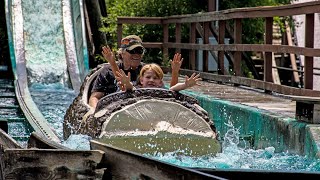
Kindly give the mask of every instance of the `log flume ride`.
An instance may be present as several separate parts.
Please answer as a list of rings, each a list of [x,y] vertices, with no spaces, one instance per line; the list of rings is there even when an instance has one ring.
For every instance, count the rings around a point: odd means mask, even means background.
[[[316,173],[280,171],[273,172],[269,171],[221,169],[197,169],[183,168],[145,157],[132,143],[141,140],[146,143],[148,137],[160,137],[150,142],[160,144],[159,147],[167,147],[166,142],[170,142],[173,149],[196,149],[185,145],[193,144],[192,138],[215,143],[217,134],[211,121],[207,121],[207,113],[197,106],[193,98],[177,93],[159,89],[140,90],[129,93],[117,93],[103,99],[93,114],[88,113],[90,109],[87,102],[91,84],[97,71],[93,71],[85,80],[88,85],[82,86],[80,95],[76,98],[74,103],[67,113],[65,118],[75,118],[65,120],[65,138],[74,133],[90,134],[96,139],[90,141],[91,149],[83,151],[70,149],[58,143],[59,139],[46,122],[32,100],[28,89],[26,65],[30,65],[24,56],[29,52],[25,50],[27,39],[36,39],[23,25],[33,22],[43,22],[44,28],[39,27],[34,24],[30,24],[36,31],[37,38],[39,34],[37,30],[51,27],[55,28],[53,32],[57,32],[55,27],[44,23],[49,21],[37,21],[34,15],[36,8],[33,3],[23,3],[19,0],[15,1],[5,0],[5,10],[11,59],[14,75],[14,83],[15,94],[2,94],[2,98],[6,98],[13,102],[17,101],[19,105],[15,104],[11,106],[5,105],[1,108],[12,109],[22,108],[23,117],[5,117],[1,123],[11,120],[22,124],[26,122],[31,128],[20,136],[10,136],[4,131],[0,129],[0,179],[224,179],[220,177],[234,179],[273,178],[277,177],[292,178],[303,178],[314,179],[320,176]],[[57,8],[51,11],[61,15],[61,22],[65,23],[63,33],[67,44],[65,48],[69,73],[72,82],[72,86],[77,88],[80,80],[77,76],[76,57],[86,57],[80,53],[86,51],[86,44],[72,44],[76,42],[80,43],[85,41],[73,37],[82,38],[80,24],[73,24],[68,22],[81,23],[81,11],[77,11],[82,4],[77,1],[72,4],[68,1],[62,1],[63,7],[57,7],[63,10],[63,14]],[[141,119],[127,118],[134,112],[134,108],[144,106],[145,112],[150,111],[150,116]],[[197,120],[191,120],[184,124],[185,118],[161,119],[165,116],[172,117],[172,112],[183,112],[187,111],[185,116],[195,116]],[[155,150],[165,152],[173,150],[168,147],[163,150],[144,147],[144,152],[151,152]],[[15,140],[26,140],[28,137],[27,148],[22,147]],[[29,19],[22,16],[28,13],[26,4],[30,4],[31,15]],[[217,149],[203,148],[209,151],[199,150],[198,154],[212,152]],[[48,19],[55,19],[55,23],[60,21],[47,12]],[[154,112],[163,112],[161,118],[157,116]],[[43,13],[39,10],[40,20],[44,19]],[[169,111],[163,108],[170,103]],[[13,85],[4,87],[13,90]],[[76,110],[76,115],[72,115],[72,110]],[[180,137],[184,140],[179,141],[176,137]],[[71,34],[78,32],[77,37]],[[51,52],[52,48],[44,48]],[[153,104],[161,104],[161,106],[153,106]],[[46,7],[44,4],[37,7]],[[145,130],[149,133],[140,133]],[[141,153],[131,152],[136,150]],[[84,47],[80,51],[78,47]],[[130,139],[124,141],[124,137]],[[54,38],[51,42],[56,42]],[[8,115],[7,110],[4,115]],[[191,124],[195,122],[200,124]]]
[[[106,96],[100,99],[95,110],[90,113],[90,107],[88,104],[88,100],[92,83],[93,82],[102,66],[108,66],[108,64],[103,64],[90,72],[86,77],[79,94],[75,99],[66,112],[64,120],[64,139],[68,138],[72,134],[77,134],[79,133],[88,135],[100,142],[138,153],[151,153],[149,154],[172,152],[184,153],[190,155],[202,155],[215,154],[221,150],[213,122],[209,117],[207,112],[199,106],[195,98],[180,93],[159,88],[143,88],[128,92],[117,92]]]
[[[147,140],[151,143],[157,143],[161,146],[169,146],[163,151],[171,151],[172,142],[177,144],[172,147],[188,148],[198,153],[215,153],[221,149],[216,137],[214,126],[203,109],[196,105],[196,101],[191,97],[161,89],[149,89],[126,93],[117,93],[104,97],[98,104],[96,112],[84,118],[90,109],[83,99],[87,99],[88,94],[82,92],[89,92],[89,85],[97,71],[94,71],[88,75],[79,95],[68,110],[65,116],[65,138],[73,132],[91,135],[97,139],[90,141],[90,150],[76,150],[70,149],[60,144],[55,140],[48,137],[38,131],[32,132],[25,148],[21,147],[12,137],[0,129],[0,179],[225,179],[220,177],[192,169],[181,167],[146,157],[137,152],[137,148],[131,145],[136,141],[144,144]],[[153,115],[140,121],[134,118],[134,110],[140,107],[150,111]],[[196,145],[189,145],[198,143],[202,138],[209,146],[196,151]],[[148,133],[148,140],[142,132],[139,136],[134,134],[152,128],[152,133]],[[182,113],[170,122],[168,118],[173,116],[170,111]],[[143,147],[146,151],[151,152],[159,149]],[[158,120],[155,110],[163,113]],[[189,122],[179,121],[185,117],[189,117]],[[125,123],[116,117],[124,117]],[[160,104],[161,106],[153,107],[153,104]],[[178,124],[180,128],[172,128]],[[170,108],[165,110],[168,103]],[[185,142],[188,138],[190,142]],[[210,148],[211,143],[214,148]],[[132,115],[128,116],[127,112]]]

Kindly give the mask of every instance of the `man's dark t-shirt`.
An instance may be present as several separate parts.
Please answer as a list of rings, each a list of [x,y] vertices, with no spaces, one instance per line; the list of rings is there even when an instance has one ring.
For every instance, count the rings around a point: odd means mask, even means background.
[[[101,68],[103,68],[97,76],[97,77],[94,82],[93,85],[91,92],[91,93],[96,92],[103,92],[104,94],[105,95],[113,93],[119,90],[119,88],[117,84],[117,82],[109,64],[108,64]],[[135,85],[136,82],[139,74],[142,67],[142,65],[140,65],[134,70],[130,69],[128,70],[124,70],[122,62],[118,64],[119,68],[119,69],[123,69],[126,75],[129,71],[131,75],[131,82]]]

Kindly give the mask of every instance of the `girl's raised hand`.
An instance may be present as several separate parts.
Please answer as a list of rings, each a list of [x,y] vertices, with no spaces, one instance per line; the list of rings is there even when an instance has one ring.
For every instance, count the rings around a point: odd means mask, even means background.
[[[185,81],[185,83],[186,87],[189,88],[187,87],[192,87],[196,85],[197,85],[197,81],[201,81],[202,79],[200,78],[200,74],[193,73],[190,77],[190,79],[187,75]]]
[[[172,70],[174,72],[179,72],[181,66],[183,61],[183,58],[181,58],[181,54],[180,53],[176,53],[174,56],[173,60],[170,61]]]
[[[132,89],[133,87],[133,85],[131,83],[131,75],[129,71],[128,73],[128,77],[125,73],[121,68],[119,72],[118,70],[115,75],[116,79],[119,83],[118,84],[122,86],[121,90],[125,90]]]

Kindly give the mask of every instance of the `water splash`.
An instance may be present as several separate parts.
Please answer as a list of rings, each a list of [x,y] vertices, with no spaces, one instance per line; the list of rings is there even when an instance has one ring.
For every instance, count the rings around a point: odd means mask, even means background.
[[[275,147],[269,147],[262,149],[255,150],[248,147],[244,147],[240,146],[239,129],[235,127],[230,123],[224,124],[229,128],[225,135],[222,144],[222,152],[215,155],[191,157],[192,156],[186,156],[182,154],[178,151],[164,154],[157,153],[151,154],[144,154],[148,157],[151,157],[159,160],[171,163],[176,165],[188,167],[207,168],[230,169],[245,169],[268,170],[302,171],[320,171],[320,160],[310,159],[307,157],[296,155],[290,154],[287,152],[275,153]]]
[[[26,63],[28,74],[28,79],[30,84],[37,83],[49,84],[54,83],[59,83],[64,86],[69,87],[65,50],[62,15],[62,5],[60,0],[45,0],[37,1],[31,0],[33,1],[22,1],[24,29],[25,53]]]
[[[92,138],[90,136],[78,134],[77,135],[73,134],[72,136],[71,134],[67,140],[62,142],[62,146],[63,145],[71,149],[78,150],[90,150],[90,140],[92,140]]]
[[[215,155],[197,156],[185,156],[185,149],[177,149],[176,151],[164,154],[156,152],[148,154],[144,154],[145,156],[157,159],[166,162],[181,166],[190,167],[228,169],[254,169],[261,170],[306,171],[315,171],[320,172],[320,160],[314,159],[310,159],[307,157],[291,154],[287,152],[276,153],[276,149],[274,147],[270,147],[263,149],[259,149],[255,150],[250,148],[250,146],[242,145],[244,144],[241,140],[239,131],[241,127],[234,127],[231,123],[225,124],[227,131],[223,137],[222,148],[222,152]],[[62,124],[64,115],[68,105],[70,104],[73,99],[72,91],[67,91],[55,89],[52,90],[41,87],[41,89],[33,89],[33,93],[32,95],[36,101],[35,102],[46,117],[54,126],[55,123]],[[89,143],[90,137],[82,135],[71,135],[63,144],[72,149],[76,149],[89,150],[90,148]],[[59,105],[55,103],[59,97],[68,96],[61,99],[63,105]],[[62,126],[58,125],[56,129],[60,132],[62,132]],[[61,111],[52,111],[57,108],[61,108]],[[47,100],[46,97],[50,97]],[[50,106],[45,108],[44,106]]]
[[[75,97],[76,96],[74,91],[63,87],[58,83],[45,85],[36,83],[34,85],[30,87],[30,92],[32,97],[34,101],[37,105],[39,109],[42,113],[45,118],[53,128],[56,132],[59,138],[59,139],[63,139],[63,119],[67,109],[72,102]]]

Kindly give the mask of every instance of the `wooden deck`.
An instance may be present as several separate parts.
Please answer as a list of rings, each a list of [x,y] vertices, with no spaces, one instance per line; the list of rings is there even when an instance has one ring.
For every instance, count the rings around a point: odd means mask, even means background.
[[[240,86],[236,87],[230,84],[219,84],[213,81],[201,81],[199,86],[192,87],[190,90],[224,100],[225,100],[261,109],[266,110],[279,114],[293,118],[295,117],[295,113],[296,103],[287,97],[277,94],[267,94],[260,90],[247,88],[248,87]],[[167,84],[170,80],[170,75],[166,75],[164,79]],[[180,77],[178,82],[183,82],[185,78]]]

